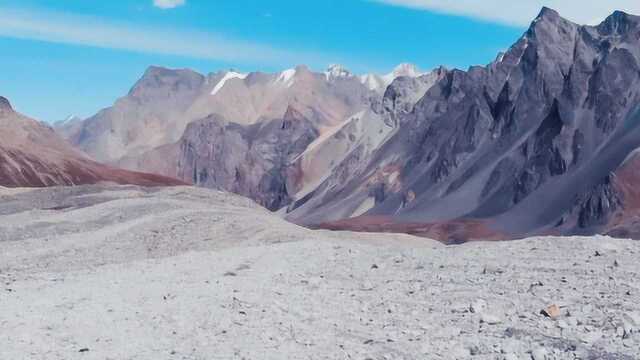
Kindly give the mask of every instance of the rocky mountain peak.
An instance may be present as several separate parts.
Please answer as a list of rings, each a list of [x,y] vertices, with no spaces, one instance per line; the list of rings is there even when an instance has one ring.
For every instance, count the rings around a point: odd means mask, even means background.
[[[195,89],[200,87],[205,81],[205,77],[197,72],[187,69],[172,69],[156,66],[149,66],[138,82],[132,88],[129,95],[137,97],[144,97],[149,95],[148,92],[163,88],[180,89]]]
[[[533,22],[525,34],[524,39],[527,45],[537,45],[542,47],[567,46],[571,46],[568,43],[573,41],[576,31],[580,26],[560,16],[558,12],[544,6],[540,13]]]
[[[416,65],[408,63],[402,63],[397,66],[394,69],[392,73],[395,77],[405,76],[412,77],[416,77],[421,75],[422,73],[421,72]]]
[[[562,27],[578,26],[577,25],[566,19],[561,16],[557,11],[547,7],[543,7],[538,16],[534,20],[531,24],[528,33],[530,34],[539,32],[541,29],[544,30],[556,29]]]
[[[328,79],[342,78],[346,78],[354,76],[353,75],[350,71],[343,66],[338,64],[333,64],[328,67],[328,68],[325,73]]]
[[[621,11],[616,11],[609,16],[598,26],[598,30],[602,33],[608,35],[622,35],[627,33],[633,29],[638,28],[640,24],[640,16],[631,15]]]
[[[8,99],[4,97],[0,96],[0,111],[7,112],[12,112],[14,111]]]
[[[449,71],[448,68],[442,65],[432,71],[431,74],[440,75],[446,74]]]
[[[170,71],[170,69],[159,66],[151,65],[146,70],[143,76],[143,77],[147,76],[151,76],[157,74],[165,73]]]
[[[187,76],[193,74],[201,75],[194,72],[194,71],[187,69],[174,69],[168,68],[152,65],[147,68],[141,78],[140,78],[139,82],[156,82],[163,79]]]
[[[176,69],[168,68],[157,66],[153,66],[149,66],[143,75],[140,80],[151,79],[158,79],[180,77],[186,78],[189,77],[196,77],[201,78],[204,76],[190,69]]]
[[[562,18],[561,17],[557,11],[548,7],[544,6],[534,21],[534,23],[541,21],[555,22]]]

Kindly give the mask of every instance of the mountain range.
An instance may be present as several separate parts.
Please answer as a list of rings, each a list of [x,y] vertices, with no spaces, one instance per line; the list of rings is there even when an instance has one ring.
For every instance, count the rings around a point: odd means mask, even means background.
[[[313,72],[303,65],[274,74],[258,73],[243,74],[232,70],[203,75],[187,70],[174,70],[151,66],[126,96],[118,100],[113,106],[82,122],[75,121],[56,124],[56,129],[75,146],[97,160],[132,170],[163,174],[202,186],[227,190],[248,196],[274,211],[287,206],[320,183],[347,154],[364,141],[370,149],[376,148],[393,126],[384,122],[373,109],[381,109],[382,94],[393,81],[400,78],[418,79],[410,96],[418,97],[444,74],[444,68],[424,75],[414,65],[402,64],[387,75],[355,75],[339,65],[332,65],[324,72]]]
[[[84,153],[112,169],[119,167],[138,172],[153,173],[206,187],[234,192],[249,197],[292,222],[315,228],[385,232],[406,232],[453,243],[479,239],[497,240],[545,234],[565,235],[602,233],[622,237],[640,237],[640,191],[634,188],[640,176],[640,17],[617,11],[597,26],[582,26],[569,21],[545,7],[518,41],[489,64],[464,70],[440,68],[425,73],[406,63],[386,75],[356,75],[336,64],[323,72],[314,72],[303,65],[277,73],[241,73],[231,70],[203,75],[190,70],[150,67],[127,95],[91,118],[58,123],[53,128],[77,149],[64,148],[78,158]]]

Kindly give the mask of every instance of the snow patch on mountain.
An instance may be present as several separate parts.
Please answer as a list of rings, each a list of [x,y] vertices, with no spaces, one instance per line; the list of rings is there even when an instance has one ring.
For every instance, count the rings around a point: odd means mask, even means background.
[[[390,73],[383,75],[371,74],[367,74],[360,76],[360,82],[370,90],[382,92],[398,77],[410,77],[415,78],[426,74],[418,69],[416,65],[406,63],[402,63],[395,67]]]
[[[353,74],[347,69],[341,65],[335,64],[331,64],[328,68],[324,73],[328,81],[339,78],[348,78],[353,76]]]
[[[74,123],[83,121],[83,119],[75,115],[71,115],[69,116],[63,120],[58,121],[54,123],[54,126],[62,126],[69,125]]]
[[[375,91],[384,88],[385,86],[384,80],[379,76],[375,74],[365,74],[367,75],[362,75],[360,78],[361,83],[366,86],[369,90],[373,90]]]
[[[394,80],[399,77],[414,77],[412,78],[418,77],[425,74],[419,70],[415,65],[407,63],[402,63],[397,66],[391,73],[387,74],[382,77],[386,84],[390,84]]]
[[[239,79],[243,80],[249,75],[235,72],[233,71],[228,71],[212,90],[211,95],[216,95],[225,85],[227,81],[234,79]]]
[[[281,83],[285,85],[286,87],[290,87],[294,84],[297,71],[296,69],[287,69],[280,73],[279,77],[276,79],[276,83]]]

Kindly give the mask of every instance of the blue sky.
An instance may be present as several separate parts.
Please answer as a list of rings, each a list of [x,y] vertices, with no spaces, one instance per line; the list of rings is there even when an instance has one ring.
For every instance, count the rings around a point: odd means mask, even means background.
[[[494,0],[462,0],[455,2],[440,0],[277,0],[113,0],[0,0],[0,46],[3,50],[0,60],[0,94],[9,98],[17,110],[44,121],[57,121],[73,114],[85,117],[92,115],[126,93],[149,65],[194,69],[203,73],[232,68],[244,71],[278,71],[303,63],[319,71],[331,63],[343,64],[355,72],[387,72],[400,62],[412,62],[426,70],[441,65],[463,68],[492,61],[498,52],[507,48],[521,35],[545,1],[522,0],[522,9],[503,10],[512,1]],[[587,9],[572,0],[564,0],[557,5],[575,4],[563,12],[585,23],[605,15],[609,8]],[[621,0],[618,7],[633,6],[634,1]]]

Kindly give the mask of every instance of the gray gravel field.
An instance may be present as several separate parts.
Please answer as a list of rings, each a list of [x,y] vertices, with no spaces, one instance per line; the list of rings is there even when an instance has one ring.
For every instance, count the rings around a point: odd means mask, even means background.
[[[537,359],[640,359],[640,242],[598,236],[587,238],[536,238],[507,242],[480,242],[448,247],[434,241],[401,235],[315,232],[292,225],[243,198],[220,192],[186,187],[151,189],[132,187],[90,186],[19,191],[0,188],[0,359]]]

